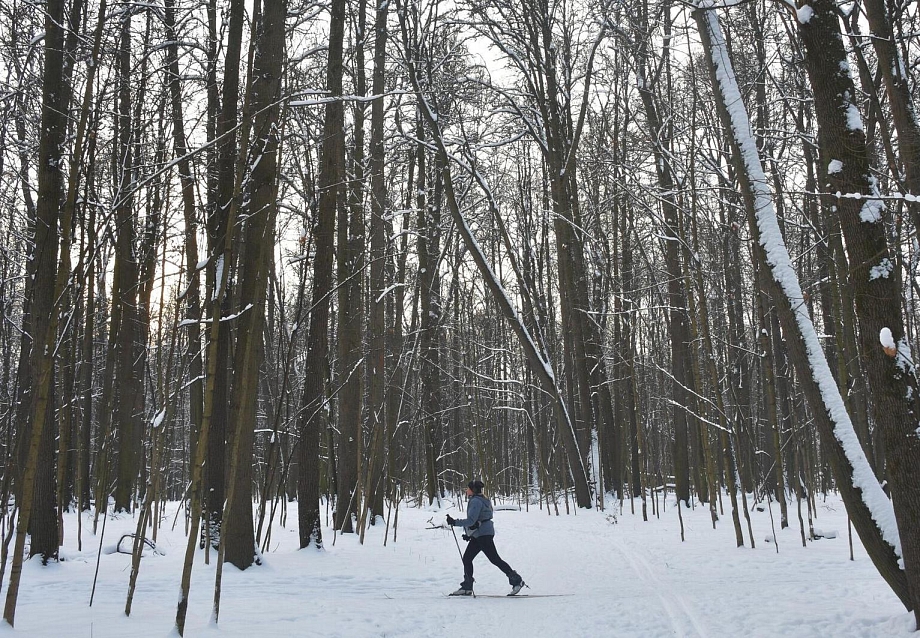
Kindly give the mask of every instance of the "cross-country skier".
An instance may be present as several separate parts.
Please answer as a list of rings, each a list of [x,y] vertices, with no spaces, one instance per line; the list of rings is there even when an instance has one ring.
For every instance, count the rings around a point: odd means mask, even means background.
[[[466,491],[468,498],[467,517],[463,519],[455,519],[448,514],[446,519],[449,526],[462,526],[464,530],[463,539],[469,543],[463,555],[464,577],[459,589],[450,596],[466,596],[473,595],[473,560],[481,552],[508,577],[512,590],[508,595],[516,595],[524,585],[522,577],[516,572],[499,556],[494,543],[493,507],[491,503],[482,493],[484,485],[480,480],[470,480]]]

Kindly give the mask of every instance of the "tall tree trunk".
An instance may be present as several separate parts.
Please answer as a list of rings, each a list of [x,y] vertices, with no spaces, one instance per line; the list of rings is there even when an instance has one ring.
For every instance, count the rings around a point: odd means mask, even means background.
[[[364,491],[367,504],[362,510],[362,517],[369,508],[372,525],[378,515],[383,515],[383,466],[386,437],[386,308],[390,294],[384,296],[386,283],[388,193],[385,175],[384,120],[384,104],[388,3],[379,3],[375,10],[374,35],[374,64],[371,93],[374,98],[371,107],[370,170],[371,191],[370,196],[370,261],[368,339],[368,397],[367,414],[371,438],[365,475]],[[365,528],[362,524],[362,542]]]
[[[906,575],[898,566],[898,535],[891,522],[893,515],[891,504],[873,475],[856,435],[824,356],[778,224],[767,180],[762,167],[719,24],[713,10],[697,9],[693,15],[698,25],[716,99],[716,107],[726,135],[732,147],[732,158],[745,204],[756,259],[769,271],[770,276],[764,278],[774,299],[787,335],[790,355],[809,403],[850,517],[876,567],[905,605],[910,604]]]
[[[440,396],[441,391],[439,357],[440,352],[439,327],[441,316],[441,303],[440,278],[438,273],[440,246],[440,229],[439,202],[430,193],[429,176],[433,174],[436,181],[435,191],[439,191],[440,173],[439,166],[433,172],[428,166],[423,117],[419,116],[417,130],[419,142],[417,149],[418,176],[416,205],[418,213],[417,230],[418,272],[420,308],[419,354],[421,383],[421,414],[424,444],[426,488],[429,506],[440,496],[438,467],[439,443],[442,436],[440,420],[441,405]]]
[[[48,458],[42,459],[40,451],[43,445],[47,451],[53,447],[52,431],[54,344],[57,327],[55,301],[60,291],[56,290],[56,279],[59,238],[58,219],[64,193],[63,148],[66,135],[66,119],[68,90],[64,85],[64,0],[51,0],[46,4],[41,134],[39,140],[38,179],[38,196],[30,254],[35,270],[35,279],[29,306],[32,341],[29,356],[33,376],[29,380],[32,387],[28,426],[20,429],[20,447],[24,452],[18,503],[19,511],[13,555],[4,611],[4,619],[10,626],[14,625],[27,531],[32,531],[34,545],[38,542],[44,562],[56,556],[58,541],[57,519],[54,502],[53,479],[53,463]],[[39,483],[50,476],[52,481],[51,489],[41,489]],[[40,460],[49,464],[39,479]],[[31,555],[36,553],[34,546]]]
[[[618,349],[624,360],[622,367],[623,374],[616,375],[620,380],[621,392],[624,398],[630,450],[629,459],[630,492],[632,496],[641,496],[644,508],[645,498],[642,465],[642,460],[646,452],[641,444],[641,425],[636,387],[634,363],[636,357],[634,319],[632,315],[633,305],[630,295],[635,287],[633,249],[633,211],[631,206],[625,204],[620,226],[622,271],[622,301],[621,338]]]
[[[920,437],[917,433],[920,416],[918,383],[905,333],[899,275],[885,237],[885,204],[879,198],[877,179],[871,173],[865,136],[855,103],[855,87],[849,71],[835,4],[832,0],[817,0],[811,5],[814,15],[799,26],[799,34],[805,46],[805,63],[814,93],[821,161],[827,169],[828,192],[840,193],[828,215],[839,220],[845,240],[850,266],[848,283],[854,294],[861,352],[867,374],[874,419],[884,438],[888,478],[896,517],[909,592],[908,607],[914,610],[916,620],[920,624]]]
[[[897,135],[899,155],[904,168],[904,183],[907,191],[916,197],[920,192],[920,121],[910,90],[910,80],[904,60],[897,48],[888,8],[893,4],[886,5],[885,0],[864,0],[865,13],[871,30],[871,40],[878,58],[878,68],[884,80],[887,95],[892,118]],[[915,229],[920,229],[920,201],[906,201]]]
[[[188,157],[178,59],[178,45],[175,12],[175,0],[164,0],[167,47],[167,68],[172,124],[173,142],[181,191],[185,239],[185,258],[187,287],[184,293],[186,313],[187,346],[185,356],[189,382],[189,421],[192,432],[197,434],[200,430],[203,407],[203,364],[201,354],[201,310],[199,292],[200,284],[197,231],[198,227],[198,217],[195,210],[195,183]]]
[[[338,415],[339,422],[338,485],[336,504],[336,528],[345,533],[354,532],[352,513],[360,516],[363,509],[360,481],[363,454],[364,342],[364,252],[366,242],[364,216],[364,143],[365,103],[359,100],[353,107],[354,146],[351,158],[352,174],[348,184],[348,203],[339,208],[338,245],[338,357],[340,381]],[[356,31],[355,60],[356,94],[363,97],[366,93],[364,62],[366,11],[366,0],[359,0]]]
[[[63,294],[57,301],[59,317],[70,317],[72,321],[65,320],[59,334],[59,369],[61,393],[64,398],[57,413],[58,432],[57,461],[55,484],[58,515],[58,525],[63,535],[63,512],[69,506],[73,493],[73,466],[72,443],[74,423],[74,412],[75,378],[77,333],[71,324],[76,322],[76,282],[68,281],[72,274],[71,250],[74,206],[71,205],[70,194],[75,172],[79,171],[82,155],[75,154],[78,147],[82,152],[82,137],[79,144],[74,144],[75,151],[71,158],[70,174],[60,219],[60,264],[57,270],[57,278],[63,280],[54,284]],[[76,50],[76,40],[81,28],[80,22],[83,10],[82,0],[72,2],[68,23],[69,27],[65,45],[67,53],[64,63],[63,89],[66,93],[65,102],[69,106],[71,101],[72,75],[75,57],[70,53]],[[80,115],[83,121],[88,105],[84,105]],[[54,464],[54,458],[49,458],[49,463]],[[80,158],[77,162],[72,161],[74,157]]]
[[[228,221],[233,205],[234,188],[237,182],[236,165],[238,154],[238,105],[240,94],[240,64],[242,48],[242,32],[245,19],[245,4],[243,0],[231,0],[229,6],[229,20],[220,111],[216,123],[217,149],[216,190],[207,221],[210,256],[207,273],[207,290],[219,291],[217,283],[223,274],[219,269],[227,269],[226,281],[231,282],[235,264],[222,259],[227,234],[231,232]],[[221,536],[222,517],[226,498],[226,467],[231,375],[230,362],[232,337],[229,322],[221,321],[217,329],[215,356],[219,359],[215,370],[213,403],[204,470],[204,505],[207,528],[202,528],[201,547],[208,536],[213,546],[217,547]],[[218,306],[208,314],[214,316],[223,316],[229,313],[231,291],[229,284],[218,296],[206,298],[205,304]]]
[[[688,507],[690,498],[689,423],[687,412],[691,402],[688,390],[691,386],[689,342],[690,338],[686,296],[684,290],[680,255],[683,243],[679,230],[679,214],[671,165],[670,137],[656,101],[655,89],[647,70],[650,63],[648,23],[648,3],[644,0],[639,9],[640,19],[639,49],[637,53],[639,91],[645,112],[653,146],[663,219],[663,231],[665,263],[667,274],[668,325],[671,350],[671,368],[674,381],[671,394],[676,404],[671,415],[674,433],[673,448],[675,491],[678,498]]]
[[[256,550],[252,514],[252,456],[257,417],[259,379],[264,347],[265,306],[269,272],[273,258],[277,193],[280,99],[285,46],[286,0],[263,0],[263,9],[258,22],[252,71],[251,103],[253,144],[246,165],[251,167],[240,215],[245,221],[242,240],[245,251],[239,266],[239,306],[237,313],[239,324],[234,352],[234,377],[230,416],[234,427],[230,440],[228,491],[224,512],[221,545],[224,560],[243,570],[254,562]]]
[[[131,21],[133,8],[126,6],[123,10],[118,61],[117,125],[118,131],[117,175],[119,182],[115,197],[116,245],[114,290],[117,290],[117,301],[120,307],[120,326],[117,332],[113,330],[115,355],[114,370],[115,399],[113,417],[118,439],[117,464],[114,511],[129,511],[138,474],[141,432],[139,421],[142,411],[143,392],[142,377],[137,376],[135,366],[139,338],[138,291],[140,274],[136,244],[136,225],[134,205],[134,130],[132,121],[130,76],[131,72]]]
[[[763,402],[767,425],[773,448],[773,467],[776,486],[777,498],[781,498],[781,530],[788,526],[788,508],[785,501],[785,492],[786,486],[784,469],[783,436],[782,422],[779,411],[775,370],[774,349],[772,345],[771,336],[773,324],[769,317],[769,302],[782,303],[782,300],[772,300],[767,291],[772,289],[766,270],[761,264],[755,263],[755,276],[756,290],[755,303],[758,320],[759,349],[763,354],[760,358],[763,389]],[[773,339],[780,339],[781,335],[773,333]]]
[[[540,28],[540,42],[545,58],[553,61],[545,66],[545,95],[538,96],[543,122],[547,135],[544,157],[548,168],[559,274],[561,319],[568,360],[573,365],[574,401],[579,449],[584,456],[578,463],[586,465],[591,435],[598,421],[611,416],[606,396],[602,395],[603,412],[595,413],[592,395],[596,388],[607,381],[600,376],[602,353],[598,326],[590,317],[590,310],[582,219],[580,215],[575,165],[572,160],[578,147],[578,133],[573,131],[570,114],[560,106],[562,88],[556,75],[557,64],[562,60],[555,59],[557,48],[551,35],[549,16],[545,16]],[[591,507],[590,494],[585,502],[580,495],[576,479],[576,502],[581,507]],[[589,63],[585,89],[590,86],[591,68]],[[610,428],[609,424],[598,427]]]
[[[364,376],[363,347],[363,286],[362,267],[364,244],[362,211],[359,207],[341,207],[346,213],[339,216],[340,259],[339,314],[337,339],[340,382],[339,386],[338,429],[340,433],[338,442],[337,489],[335,524],[337,529],[344,533],[352,533],[354,529],[352,515],[359,513],[362,506],[359,479],[361,475],[361,461],[364,450],[362,417],[363,413]],[[347,213],[357,210],[358,214],[346,219]],[[342,236],[343,230],[349,233],[347,239]]]
[[[344,104],[339,100],[333,99],[326,104],[324,115],[320,171],[318,180],[319,198],[311,312],[304,385],[298,429],[301,434],[298,461],[298,516],[301,549],[313,542],[318,549],[322,544],[319,502],[319,463],[319,444],[322,424],[325,417],[327,370],[329,349],[329,296],[333,290],[332,274],[336,212],[339,204],[344,205],[342,185],[345,173]],[[345,0],[333,0],[330,9],[331,13],[326,78],[326,89],[333,98],[342,96],[343,72],[343,49],[345,18]]]

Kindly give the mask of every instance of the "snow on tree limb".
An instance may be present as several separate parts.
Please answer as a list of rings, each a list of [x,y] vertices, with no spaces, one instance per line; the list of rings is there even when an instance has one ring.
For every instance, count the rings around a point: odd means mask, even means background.
[[[853,470],[852,479],[884,540],[892,546],[900,560],[902,555],[901,544],[892,503],[881,487],[861,446],[837,385],[832,375],[808,310],[801,287],[779,227],[772,197],[751,130],[750,123],[733,70],[725,41],[715,13],[710,10],[698,10],[695,15],[701,29],[705,28],[710,42],[709,50],[717,84],[718,96],[725,108],[730,122],[730,132],[752,190],[754,209],[760,244],[764,249],[771,274],[791,306],[799,333],[804,345],[814,380],[818,387],[825,410],[833,425],[833,432]]]

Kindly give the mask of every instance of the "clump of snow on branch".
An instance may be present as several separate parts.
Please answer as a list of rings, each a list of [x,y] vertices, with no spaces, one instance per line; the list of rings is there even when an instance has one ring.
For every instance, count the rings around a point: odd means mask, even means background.
[[[884,208],[884,203],[880,200],[875,199],[866,201],[860,212],[860,220],[867,223],[876,223],[881,221],[882,217],[881,213]]]
[[[895,356],[897,352],[897,348],[890,328],[885,327],[880,330],[879,339],[884,351],[890,356]]]
[[[868,178],[870,194],[874,198],[866,201],[860,212],[860,220],[867,223],[876,223],[881,221],[885,205],[880,196],[880,192],[878,188],[878,181],[875,177],[870,175]]]

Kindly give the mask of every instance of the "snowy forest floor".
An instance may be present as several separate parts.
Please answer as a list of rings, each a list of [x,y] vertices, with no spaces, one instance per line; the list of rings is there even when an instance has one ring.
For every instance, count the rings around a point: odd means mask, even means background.
[[[500,597],[448,598],[462,578],[462,567],[452,532],[447,529],[425,529],[466,507],[464,502],[445,502],[443,508],[401,508],[396,541],[383,546],[383,524],[369,530],[363,547],[354,534],[334,538],[331,529],[324,529],[326,551],[298,550],[296,504],[290,504],[287,529],[276,524],[263,564],[241,572],[229,565],[224,569],[220,621],[216,626],[210,622],[215,560],[205,566],[202,551],[196,556],[186,636],[318,636],[329,637],[469,635],[501,636],[618,637],[891,637],[912,635],[913,620],[879,576],[854,533],[855,561],[849,559],[846,515],[839,497],[819,501],[815,529],[837,532],[837,538],[811,541],[803,549],[793,507],[790,511],[794,526],[779,532],[779,549],[764,540],[772,535],[769,511],[751,511],[756,549],[736,548],[729,511],[713,531],[706,507],[683,511],[686,541],[680,542],[680,526],[672,497],[659,518],[643,522],[638,504],[635,515],[612,500],[606,512],[580,510],[576,515],[548,516],[545,510],[495,511],[496,545],[503,558],[526,579],[530,596],[507,600],[508,580],[481,554],[476,561],[476,593]],[[91,517],[84,517],[83,551],[76,551],[76,515],[65,518],[64,561],[43,568],[36,559],[25,563],[14,634],[27,636],[92,638],[172,635],[185,545],[182,520],[171,530],[175,509],[173,503],[158,537],[165,555],[148,555],[143,559],[131,617],[124,616],[131,556],[111,552],[122,534],[133,532],[135,523],[130,516],[108,519],[94,604],[88,607],[100,539],[91,534]],[[778,529],[778,507],[772,508]]]

